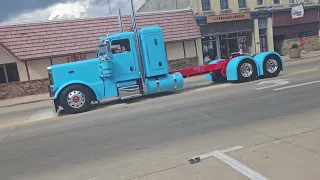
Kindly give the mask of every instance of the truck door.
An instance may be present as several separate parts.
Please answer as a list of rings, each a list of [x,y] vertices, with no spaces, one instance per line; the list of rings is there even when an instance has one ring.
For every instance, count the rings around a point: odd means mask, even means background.
[[[164,47],[160,45],[161,41],[161,37],[159,35],[155,34],[151,35],[146,36],[146,41],[148,52],[149,61],[150,65],[150,68],[153,70],[161,69],[165,67],[165,58],[163,53],[161,53],[165,50],[163,49]]]
[[[131,75],[137,72],[137,65],[135,61],[134,54],[132,51],[130,44],[130,40],[128,38],[124,38],[124,39],[117,40],[113,40],[111,45],[112,45],[112,56],[114,74],[116,78],[126,78],[127,75],[128,77],[129,79]]]

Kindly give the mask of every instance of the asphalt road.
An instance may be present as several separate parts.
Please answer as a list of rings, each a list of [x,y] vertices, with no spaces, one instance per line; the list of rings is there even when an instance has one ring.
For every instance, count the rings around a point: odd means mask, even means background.
[[[105,104],[87,113],[60,117],[31,123],[0,127],[0,180],[38,179],[40,180],[51,179],[129,179],[155,177],[160,173],[166,173],[173,169],[187,166],[189,157],[219,149],[223,149],[237,145],[248,147],[267,142],[277,138],[270,135],[264,127],[281,120],[287,124],[278,129],[279,134],[289,128],[296,128],[290,122],[290,118],[309,112],[317,113],[320,108],[319,90],[320,86],[320,72],[315,69],[320,68],[320,61],[312,61],[303,64],[295,62],[286,68],[286,73],[272,79],[262,79],[248,83],[236,84],[230,83],[212,86],[209,82],[190,83],[186,90],[152,97],[129,100],[116,104]],[[273,84],[266,84],[256,85],[262,82],[275,80],[284,84],[280,86],[259,89]],[[11,123],[15,116],[1,115],[1,122]],[[227,167],[223,167],[220,172],[231,175],[233,171]],[[221,179],[221,173],[210,175],[214,179]],[[186,179],[182,171],[179,178]],[[243,176],[236,174],[240,180]],[[2,119],[10,116],[10,120]],[[227,176],[222,179],[233,178]]]

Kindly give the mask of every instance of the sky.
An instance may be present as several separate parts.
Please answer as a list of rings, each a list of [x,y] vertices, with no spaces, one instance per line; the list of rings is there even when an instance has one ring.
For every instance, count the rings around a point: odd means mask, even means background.
[[[125,14],[131,13],[130,0],[0,0],[0,24],[4,25],[7,24],[25,23],[51,20],[75,18],[96,17],[112,15],[116,15],[119,8],[121,8],[122,13]],[[137,10],[146,0],[133,0],[134,2],[135,10]]]

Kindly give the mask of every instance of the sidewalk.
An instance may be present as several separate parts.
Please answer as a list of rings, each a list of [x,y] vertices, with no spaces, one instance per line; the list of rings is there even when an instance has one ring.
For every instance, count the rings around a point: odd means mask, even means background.
[[[43,94],[34,95],[30,96],[20,97],[10,99],[0,100],[0,108],[5,107],[13,106],[16,105],[32,103],[42,101],[50,100],[49,94],[47,93]]]
[[[252,179],[262,179],[266,178],[274,180],[290,180],[317,179],[320,175],[319,167],[320,163],[320,155],[319,157],[320,147],[319,143],[320,137],[320,133],[319,129],[320,125],[318,108],[314,110],[300,114],[291,115],[284,118],[279,118],[262,121],[258,121],[244,126],[250,131],[254,131],[262,135],[254,138],[248,138],[229,144],[230,151],[224,151],[220,149],[211,149],[220,151],[220,153],[213,152],[211,157],[202,160],[194,165],[182,161],[180,166],[171,167],[164,170],[146,174],[137,178],[137,180],[150,180],[163,179],[170,180],[181,179],[185,180],[216,179],[231,180],[236,179],[241,180],[249,179],[246,175],[257,177]],[[216,134],[209,134],[212,136],[220,136]],[[202,156],[209,156],[207,153]]]
[[[12,99],[0,100],[0,108],[3,107],[13,106],[15,105],[24,104],[42,101],[50,100],[49,94],[47,93],[43,94],[36,95],[23,97],[14,98]],[[293,59],[289,59],[291,58],[287,55],[288,56],[283,56],[283,60],[286,62],[295,61],[306,59],[308,59],[316,57],[320,57],[320,51],[310,51],[312,52],[307,52],[307,54],[302,54],[301,58]],[[205,79],[204,74],[203,76],[199,76],[187,78],[185,79],[186,83],[190,84],[198,82]]]
[[[320,55],[320,51],[309,51],[311,52],[307,52],[306,54],[301,54],[301,57],[300,58],[296,58],[292,59],[288,56],[290,55],[282,56],[284,61],[286,62],[290,61],[294,61],[306,59],[317,57],[319,57]]]

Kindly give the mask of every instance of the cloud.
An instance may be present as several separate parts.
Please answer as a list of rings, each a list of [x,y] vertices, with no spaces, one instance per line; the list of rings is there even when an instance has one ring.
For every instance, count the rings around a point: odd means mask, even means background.
[[[95,17],[113,15],[117,14],[117,9],[121,8],[123,15],[131,12],[130,0],[72,0],[64,2],[50,4],[48,7],[43,8],[39,8],[29,11],[18,14],[2,22],[2,24],[21,23],[43,21],[61,19],[83,18],[88,17]],[[145,0],[134,0],[134,5],[136,10],[142,5]]]

